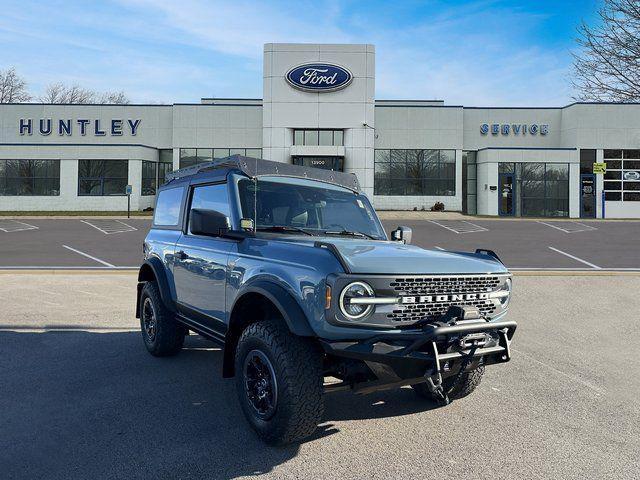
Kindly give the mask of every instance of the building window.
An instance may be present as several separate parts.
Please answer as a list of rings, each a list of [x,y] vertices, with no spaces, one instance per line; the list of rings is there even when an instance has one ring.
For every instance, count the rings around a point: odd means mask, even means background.
[[[375,150],[374,195],[423,196],[451,196],[455,195],[456,182],[455,177],[455,150],[408,150],[393,149],[389,150]]]
[[[159,162],[158,165],[158,186],[159,186],[165,183],[167,174],[173,171],[173,163],[163,162]]]
[[[156,191],[157,173],[157,163],[149,161],[142,161],[142,172],[141,191],[141,195],[145,196],[150,195],[155,195]]]
[[[614,201],[640,201],[640,150],[604,150],[604,160],[607,166],[606,172],[604,175],[604,184],[605,200]]]
[[[184,168],[211,161],[214,159],[223,158],[233,155],[238,155],[256,158],[261,158],[262,154],[262,148],[214,148],[181,148],[179,153],[180,163],[179,162],[180,168]]]
[[[0,160],[0,196],[58,196],[60,193],[60,160]]]
[[[159,155],[160,162],[142,161],[142,170],[141,193],[144,196],[151,195],[155,195],[157,188],[165,182],[166,174],[173,171],[173,162],[163,161],[167,159],[167,155]]]
[[[83,196],[96,196],[125,195],[128,182],[128,160],[78,160],[78,195]]]
[[[516,216],[534,216],[565,217],[569,216],[569,165],[564,163],[499,163],[499,173],[515,173],[516,186],[515,190],[516,200]]]
[[[294,145],[319,146],[344,146],[344,134],[343,130],[309,129],[294,129]]]
[[[596,161],[596,149],[580,149],[580,174],[593,174],[593,165]]]
[[[158,175],[158,186],[162,185],[166,180],[166,174],[173,171],[173,149],[160,149],[159,152]]]
[[[462,162],[463,176],[462,183],[464,191],[463,194],[463,213],[473,215],[477,214],[477,165],[476,163],[477,151],[463,151],[462,158]]]

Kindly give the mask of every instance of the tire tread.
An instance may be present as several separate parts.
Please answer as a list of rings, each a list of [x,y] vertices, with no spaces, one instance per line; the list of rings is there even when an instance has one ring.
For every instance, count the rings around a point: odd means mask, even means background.
[[[280,319],[252,323],[243,332],[238,343],[238,352],[240,353],[243,345],[251,339],[257,339],[265,344],[273,357],[275,370],[278,376],[278,410],[270,428],[258,428],[252,423],[257,432],[267,443],[278,444],[287,444],[299,441],[313,433],[321,419],[324,412],[322,378],[322,354],[318,346],[311,340],[293,335]],[[243,388],[242,367],[243,355],[238,355],[236,369],[238,392],[242,403],[244,393]]]
[[[158,357],[175,355],[180,352],[183,346],[186,333],[186,328],[177,322],[174,315],[164,304],[161,298],[158,286],[154,280],[146,283],[142,291],[140,304],[142,309],[145,297],[149,297],[153,303],[156,315],[156,335],[155,340],[151,345],[147,340],[145,336],[142,312],[140,312],[140,319],[143,338],[148,351],[153,355]]]

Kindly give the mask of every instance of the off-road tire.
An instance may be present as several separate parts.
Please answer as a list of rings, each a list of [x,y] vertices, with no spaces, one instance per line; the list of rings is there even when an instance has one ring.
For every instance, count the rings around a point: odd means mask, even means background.
[[[160,294],[157,283],[151,281],[146,283],[141,292],[140,305],[140,319],[141,331],[144,342],[147,349],[152,355],[160,357],[165,356],[171,356],[179,353],[182,348],[187,329],[176,321],[175,316],[163,303]],[[153,310],[155,317],[155,332],[153,336],[149,334],[145,326],[145,302],[149,301]]]
[[[297,442],[312,434],[321,420],[324,410],[323,395],[322,350],[313,340],[293,335],[282,320],[276,319],[250,324],[243,332],[238,342],[235,359],[236,387],[239,400],[243,411],[251,426],[267,444],[282,445]],[[245,384],[245,360],[250,353],[257,350],[265,355],[271,364],[275,375],[277,398],[275,405],[275,413],[267,419],[260,418],[250,401]]]
[[[484,364],[469,372],[463,374],[453,388],[451,388],[456,376],[456,375],[448,378],[443,381],[443,387],[445,392],[449,392],[448,396],[450,400],[460,399],[471,394],[481,382],[482,377],[485,369]],[[421,383],[412,386],[412,387],[418,396],[432,400],[438,400],[427,388],[426,383]]]

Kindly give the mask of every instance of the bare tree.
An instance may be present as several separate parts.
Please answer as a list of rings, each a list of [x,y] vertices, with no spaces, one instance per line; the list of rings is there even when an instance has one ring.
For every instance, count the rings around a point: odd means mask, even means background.
[[[106,104],[129,104],[130,100],[127,96],[124,91],[118,91],[116,92],[106,92],[101,94],[97,103]]]
[[[579,100],[604,101],[640,101],[640,0],[604,0],[604,5],[597,11],[601,22],[592,28],[583,21],[578,30],[580,37],[576,40],[581,48],[579,53],[574,54],[574,77],[572,82],[578,93],[575,98]]]
[[[16,74],[15,68],[12,67],[4,71],[0,69],[0,103],[16,103],[27,102],[32,98],[26,88],[26,82]]]
[[[44,103],[65,104],[88,104],[92,103],[101,104],[128,104],[130,101],[124,92],[109,92],[99,93],[89,89],[84,88],[76,84],[70,85],[66,85],[63,83],[59,82],[50,84],[45,90],[45,94],[40,97],[40,101]]]
[[[40,101],[44,103],[69,104],[83,104],[92,103],[95,96],[95,92],[81,87],[76,84],[68,86],[60,82],[48,85],[44,94],[40,97]]]

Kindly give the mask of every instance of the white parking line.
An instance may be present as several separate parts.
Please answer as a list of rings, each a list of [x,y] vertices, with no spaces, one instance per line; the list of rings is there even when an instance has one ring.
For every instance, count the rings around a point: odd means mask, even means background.
[[[6,233],[10,233],[22,231],[33,230],[38,229],[39,227],[22,222],[16,220],[12,220],[6,219],[8,220],[0,220],[0,229]]]
[[[586,381],[575,375],[567,373],[556,368],[555,367],[541,361],[533,356],[521,351],[512,348],[512,351],[516,352],[519,355],[521,355],[536,363],[545,367],[559,375],[563,376],[592,390],[598,394],[603,395],[607,393],[606,390],[596,385],[594,385]]]
[[[76,289],[75,291],[88,295],[93,296],[100,296],[99,294],[92,292],[90,292],[83,290]]]
[[[84,256],[104,265],[111,268],[115,268],[115,266],[107,262],[95,257],[83,252],[73,248],[66,245],[62,245],[63,247],[80,255]]]
[[[136,228],[126,223],[116,219],[111,220],[91,220],[93,221],[82,220],[80,221],[94,228],[107,235],[118,233],[123,233],[137,230]]]
[[[548,248],[556,252],[566,256],[575,260],[591,267],[591,268],[600,270],[603,268],[594,264],[575,256],[563,251],[553,247],[549,246]]]
[[[574,233],[597,230],[597,228],[580,222],[570,222],[571,225],[576,225],[582,227],[577,229],[572,230],[568,230],[552,223],[549,223],[541,221],[536,222],[552,228],[556,229],[565,233]]]
[[[483,232],[489,229],[467,221],[449,221],[449,225],[433,220],[428,221],[457,234]],[[472,228],[466,227],[465,229],[465,224]],[[457,226],[463,228],[454,228]]]

